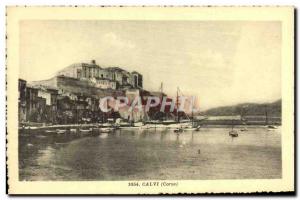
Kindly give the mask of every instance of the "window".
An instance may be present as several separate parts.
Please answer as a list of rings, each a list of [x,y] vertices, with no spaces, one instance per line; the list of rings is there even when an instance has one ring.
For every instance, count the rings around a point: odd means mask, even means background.
[[[138,85],[138,80],[137,76],[134,76],[134,87],[137,87]]]
[[[142,76],[140,74],[138,77],[138,83],[139,87],[141,87],[142,89],[143,85]]]
[[[123,84],[127,83],[127,77],[125,76],[122,77],[122,82]]]

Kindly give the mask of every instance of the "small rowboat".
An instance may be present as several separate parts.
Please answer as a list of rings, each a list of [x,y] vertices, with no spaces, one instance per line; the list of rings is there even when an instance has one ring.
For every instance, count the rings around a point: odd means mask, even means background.
[[[177,128],[173,131],[176,133],[182,133],[183,131],[183,129],[181,128]]]
[[[76,133],[77,131],[77,129],[72,128],[71,130],[70,128],[70,133]]]
[[[192,128],[184,128],[184,130],[198,131],[200,131],[200,124],[199,126]]]
[[[102,133],[108,133],[114,131],[114,128],[99,128],[99,131]]]
[[[66,133],[66,130],[62,129],[57,129],[56,132],[58,134],[62,134]]]
[[[80,132],[84,134],[90,133],[92,130],[93,129],[80,129]]]
[[[229,136],[234,137],[238,137],[238,135],[237,131],[233,130],[232,129],[229,133]]]
[[[56,133],[58,131],[56,130],[47,130],[44,132],[49,133]]]

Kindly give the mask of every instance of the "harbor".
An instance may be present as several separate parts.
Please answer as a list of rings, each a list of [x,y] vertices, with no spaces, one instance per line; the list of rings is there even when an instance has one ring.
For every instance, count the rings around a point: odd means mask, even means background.
[[[192,84],[188,83],[192,74],[176,78],[171,78],[166,75],[152,84],[148,72],[140,67],[105,65],[100,61],[93,59],[89,61],[81,61],[57,68],[56,72],[43,79],[29,80],[18,78],[18,114],[19,176],[21,181],[63,180],[77,181],[84,180],[145,180],[149,179],[168,180],[176,179],[185,180],[244,179],[272,179],[281,178],[281,99],[279,95],[266,101],[260,101],[250,98],[243,100],[233,98],[229,101],[223,103],[223,98],[230,95],[217,96],[223,89],[217,90],[216,94],[203,95],[198,87],[205,89],[200,83]],[[220,82],[222,86],[226,82]]]
[[[20,180],[25,181],[62,180],[66,181],[91,180],[143,180],[147,179],[158,180],[183,179],[185,180],[224,179],[267,179],[281,178],[281,127],[271,130],[264,126],[240,126],[235,128],[239,133],[239,137],[233,138],[228,135],[230,127],[218,126],[220,127],[203,127],[198,131],[183,131],[180,135],[169,129],[140,129],[134,128],[118,129],[109,133],[101,133],[95,136],[86,136],[61,134],[43,135],[44,134],[19,135],[19,155],[23,159],[19,162]],[[241,131],[244,127],[248,131]]]
[[[143,76],[135,71],[129,72],[117,67],[100,68],[93,59],[90,64],[74,64],[58,72],[56,76],[50,80],[46,80],[28,83],[19,79],[19,176],[21,181],[32,181],[55,180],[59,181],[102,180],[140,180],[151,179],[164,180],[179,179],[183,180],[246,179],[264,178],[269,179],[281,178],[281,100],[268,103],[246,103],[213,108],[201,111],[194,96],[188,97],[177,87],[176,96],[168,95],[164,92],[162,82],[159,91],[148,91],[143,88]],[[102,75],[108,76],[106,80]]]

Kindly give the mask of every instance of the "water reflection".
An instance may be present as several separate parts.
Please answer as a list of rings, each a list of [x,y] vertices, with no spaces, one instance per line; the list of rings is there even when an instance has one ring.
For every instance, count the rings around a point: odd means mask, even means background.
[[[281,178],[281,138],[280,129],[271,132],[263,128],[251,128],[246,132],[241,132],[238,138],[232,138],[228,136],[228,129],[222,128],[204,128],[199,132],[187,131],[177,134],[170,130],[122,130],[93,137],[63,136],[19,136],[19,164],[21,180],[123,180],[146,179],[201,179],[270,178]]]

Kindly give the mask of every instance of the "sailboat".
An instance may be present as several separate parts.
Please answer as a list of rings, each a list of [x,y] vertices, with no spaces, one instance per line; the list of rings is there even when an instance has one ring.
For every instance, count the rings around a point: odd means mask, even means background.
[[[178,96],[178,92],[179,88],[177,88],[176,103],[176,120],[177,124],[181,125],[180,124],[179,109],[178,111],[179,106],[177,105],[179,105]],[[183,132],[183,130],[182,126],[181,126],[177,128],[176,127],[174,131],[175,133],[179,133]]]
[[[232,126],[230,131],[229,132],[229,136],[234,137],[238,137],[238,132],[232,128],[234,127],[233,123],[233,118],[232,120]]]
[[[240,115],[243,126],[240,130],[240,131],[244,132],[249,130],[243,125],[246,125],[246,121],[245,123],[243,116],[244,113],[243,110],[244,112],[243,107],[244,109],[243,105],[241,108]]]
[[[172,116],[172,119],[167,119],[166,116],[162,117],[164,119],[156,120],[144,120],[144,125],[140,128],[145,129],[154,128],[155,130],[158,129],[162,130],[169,129],[176,130],[180,128],[185,127],[190,124],[186,123],[183,123],[179,122],[178,117],[178,111],[176,115],[172,115],[174,114],[170,112],[171,113],[166,113]],[[161,83],[160,90],[160,99],[162,100],[164,96],[163,91],[163,83]],[[154,114],[154,119],[156,115],[157,114],[162,113],[159,111]],[[177,92],[177,99],[178,97],[178,90]]]
[[[195,123],[194,118],[193,107],[192,110],[192,115],[191,119],[192,117],[191,121],[191,125],[189,125],[186,127],[184,127],[184,130],[199,131],[200,131],[201,126],[200,126],[197,122],[195,127]]]
[[[148,129],[152,128],[159,129],[172,129],[174,132],[179,133],[184,131],[185,130],[192,130],[199,131],[200,129],[200,125],[199,125],[196,127],[194,127],[194,118],[185,120],[180,120],[179,111],[178,108],[177,110],[177,111],[175,115],[171,114],[173,113],[169,113],[174,119],[155,120],[151,120],[145,121],[144,119],[144,124],[139,128],[144,129]],[[177,95],[176,102],[177,108],[179,107],[179,100],[178,102],[179,96],[179,89],[177,86]],[[163,83],[161,83],[160,91],[161,95],[161,100],[163,97]]]
[[[265,106],[265,119],[266,117],[265,126],[269,129],[267,130],[272,130],[278,128],[276,126],[270,125],[269,126],[268,114],[267,110],[267,106]]]

